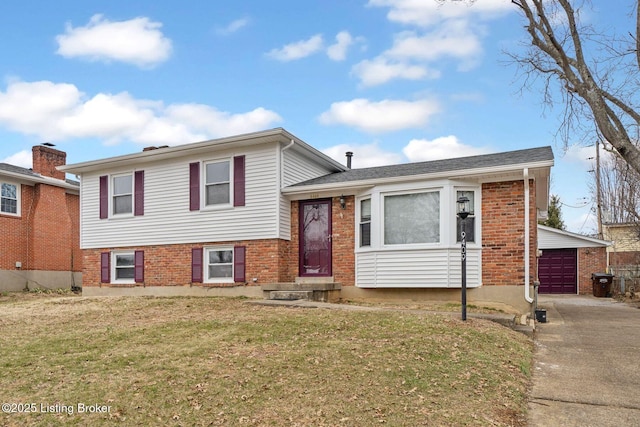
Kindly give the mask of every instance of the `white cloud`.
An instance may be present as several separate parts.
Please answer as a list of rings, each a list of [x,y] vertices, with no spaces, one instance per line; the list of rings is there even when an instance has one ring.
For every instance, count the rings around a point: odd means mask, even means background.
[[[362,86],[373,86],[385,83],[393,79],[400,78],[410,80],[417,80],[427,78],[435,79],[440,77],[440,72],[421,65],[414,65],[402,62],[393,61],[381,56],[371,60],[364,60],[352,67],[351,72],[360,79]]]
[[[376,142],[369,144],[341,144],[327,148],[322,150],[322,152],[339,162],[346,165],[346,158],[345,153],[349,151],[353,152],[352,165],[353,168],[361,168],[385,165],[402,163],[404,160],[400,154],[383,150]]]
[[[279,49],[274,49],[265,54],[268,56],[279,61],[286,62],[300,59],[311,55],[323,49],[324,42],[321,34],[316,34],[308,39],[288,44]]]
[[[369,0],[367,6],[376,7],[388,7],[389,11],[386,17],[391,21],[409,25],[426,26],[433,25],[448,19],[474,16],[478,16],[487,19],[491,19],[505,14],[515,10],[510,0],[450,1],[441,2],[434,0],[421,1],[411,0]]]
[[[165,106],[161,101],[139,100],[125,92],[114,94],[99,93],[90,98],[71,84],[58,84],[47,81],[34,82],[12,82],[4,92],[0,91],[0,125],[17,132],[38,136],[46,140],[61,140],[77,138],[100,138],[111,144],[126,140],[143,144],[168,144],[173,145],[241,133],[263,130],[282,120],[279,114],[261,107],[242,113],[231,113],[218,110],[210,106],[199,104],[172,104]]]
[[[217,28],[216,31],[218,34],[226,36],[234,33],[238,31],[248,25],[251,19],[245,17],[245,18],[236,19],[224,27]]]
[[[59,46],[56,53],[67,58],[83,58],[93,61],[117,61],[134,64],[140,67],[152,67],[168,59],[172,51],[172,41],[165,37],[160,30],[162,24],[145,17],[139,17],[126,21],[112,22],[98,14],[91,17],[88,25],[74,28],[71,24],[67,24],[64,34],[56,36],[56,40]]]
[[[440,2],[435,0],[424,1],[408,0],[369,0],[367,6],[389,8],[387,17],[390,21],[413,27],[411,31],[400,32],[395,35],[392,47],[372,60],[363,61],[352,68],[352,73],[358,77],[364,86],[370,86],[382,84],[394,79],[402,79],[415,80],[427,78],[439,78],[442,73],[438,70],[444,65],[443,60],[455,60],[459,71],[467,71],[477,66],[483,52],[481,40],[487,34],[486,22],[501,16],[514,9],[509,0],[455,1]]]
[[[327,54],[329,58],[335,61],[342,61],[346,59],[347,50],[355,41],[348,31],[341,31],[335,36],[336,43],[332,45],[327,48]]]
[[[439,104],[432,100],[409,101],[395,100],[385,100],[377,102],[373,102],[366,99],[355,99],[353,100],[333,103],[328,111],[321,114],[319,118],[320,122],[327,125],[340,124],[354,127],[367,132],[374,133],[387,132],[410,128],[420,128],[425,126],[433,115],[437,114],[440,110]]]
[[[472,31],[467,22],[462,20],[451,20],[442,24],[434,31],[419,35],[412,31],[403,32],[396,35],[391,49],[384,53],[387,57],[421,60],[429,62],[434,62],[446,57],[467,61],[473,61],[482,54],[482,47],[479,36],[479,30]]]
[[[463,144],[453,135],[441,137],[432,140],[420,139],[413,139],[402,150],[405,156],[412,162],[427,161],[478,155],[490,153],[491,150],[484,148],[478,148]]]
[[[16,166],[27,168],[32,168],[32,152],[25,150],[23,150],[10,156],[0,161],[0,163],[7,163]]]

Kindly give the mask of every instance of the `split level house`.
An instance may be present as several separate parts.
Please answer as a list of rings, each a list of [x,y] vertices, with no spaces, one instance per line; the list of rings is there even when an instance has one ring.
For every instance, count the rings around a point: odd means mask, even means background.
[[[0,210],[0,230],[2,234],[0,241],[0,291],[18,291],[39,288],[48,289],[81,287],[82,255],[80,251],[79,236],[79,182],[65,179],[65,173],[55,169],[66,163],[66,153],[44,145],[39,145],[32,148],[33,167],[29,169],[5,163],[0,163],[0,185],[1,189]]]
[[[550,169],[554,162],[551,147],[546,147],[445,160],[358,169],[344,166],[280,127],[272,130],[171,147],[150,147],[139,153],[63,166],[59,169],[80,176],[81,229],[80,242],[83,253],[83,295],[238,295],[279,298],[288,293],[303,292],[310,297],[353,301],[460,300],[461,268],[460,220],[456,216],[456,201],[461,195],[470,199],[471,214],[465,221],[468,301],[523,313],[530,311],[536,270],[538,212],[547,210]]]

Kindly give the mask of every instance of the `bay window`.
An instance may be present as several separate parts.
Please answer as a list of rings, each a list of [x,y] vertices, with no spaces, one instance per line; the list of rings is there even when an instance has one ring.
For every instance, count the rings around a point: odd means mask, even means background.
[[[384,196],[384,245],[440,243],[440,191],[435,191]]]

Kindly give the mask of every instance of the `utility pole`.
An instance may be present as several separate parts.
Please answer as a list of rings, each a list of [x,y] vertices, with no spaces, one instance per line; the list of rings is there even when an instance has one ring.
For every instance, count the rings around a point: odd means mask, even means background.
[[[599,141],[596,141],[596,165],[595,169],[596,187],[596,198],[597,230],[598,238],[603,240],[602,223],[602,217],[601,194],[600,166]]]

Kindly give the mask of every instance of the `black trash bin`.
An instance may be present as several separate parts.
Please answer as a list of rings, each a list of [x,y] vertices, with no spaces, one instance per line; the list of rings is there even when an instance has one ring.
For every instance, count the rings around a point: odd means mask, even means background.
[[[592,273],[592,277],[593,295],[596,297],[607,297],[611,296],[611,287],[613,280],[614,275],[605,273]]]

